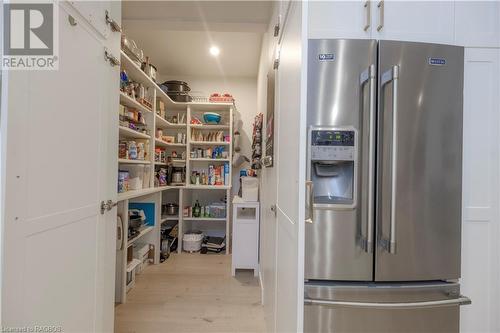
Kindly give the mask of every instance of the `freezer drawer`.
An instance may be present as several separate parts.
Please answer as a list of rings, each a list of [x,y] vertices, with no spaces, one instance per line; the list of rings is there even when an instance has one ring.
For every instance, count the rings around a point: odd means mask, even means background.
[[[323,285],[306,285],[305,292],[304,323],[304,332],[315,333],[373,332],[394,333],[408,332],[421,333],[444,333],[459,332],[459,306],[470,303],[469,299],[459,295],[459,285],[454,283],[390,284],[375,284],[334,283]]]

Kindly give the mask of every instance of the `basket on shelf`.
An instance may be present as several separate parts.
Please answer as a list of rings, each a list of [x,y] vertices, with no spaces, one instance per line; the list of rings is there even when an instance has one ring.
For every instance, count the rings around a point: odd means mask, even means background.
[[[224,94],[214,93],[210,95],[209,102],[218,103],[233,103],[234,101],[234,99],[232,95],[227,93]]]

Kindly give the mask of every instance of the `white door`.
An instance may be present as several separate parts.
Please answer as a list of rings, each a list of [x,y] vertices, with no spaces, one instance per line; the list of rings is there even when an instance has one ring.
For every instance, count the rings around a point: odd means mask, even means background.
[[[371,1],[362,1],[357,0],[353,1],[311,1],[309,4],[309,17],[308,22],[309,38],[314,39],[343,38],[351,38],[368,39],[371,35],[371,27],[373,22],[371,20],[371,12],[374,6]]]
[[[283,37],[281,42],[280,61],[276,76],[277,80],[276,89],[277,105],[276,110],[277,146],[275,163],[277,179],[277,227],[276,300],[276,332],[295,332],[302,331],[303,313],[303,267],[304,235],[305,147],[306,138],[305,113],[306,109],[305,102],[306,91],[305,80],[305,54],[307,54],[307,36],[303,30],[302,17],[303,7],[307,7],[307,3],[293,2],[284,28]]]
[[[373,2],[372,21],[372,37],[376,39],[395,40],[435,43],[452,44],[454,41],[454,1],[389,1],[381,0]]]
[[[500,1],[455,1],[455,44],[469,47],[500,47]]]
[[[467,333],[484,332],[500,332],[500,320],[498,315],[500,311],[500,245],[498,241],[500,237],[500,216],[499,212],[500,188],[500,105],[500,49],[465,49],[464,91],[463,198],[462,253],[462,267],[461,292],[471,298],[473,304],[461,307],[461,332]]]
[[[267,331],[272,333],[275,329],[276,307],[276,231],[277,227],[276,214],[277,190],[277,185],[276,164],[272,167],[267,167],[262,169],[261,174],[261,185],[260,198],[261,206],[260,211],[261,215],[260,234],[260,261],[259,263],[263,293],[263,297],[262,301],[265,308],[264,312]],[[264,133],[267,133],[267,126],[273,126],[274,121],[267,122],[267,112],[271,112],[270,107],[270,103],[275,104],[275,71],[271,68],[267,75],[267,103],[265,129]],[[277,152],[277,140],[273,141],[273,151]],[[277,125],[273,129],[275,138],[277,138]],[[277,112],[274,108],[274,116]]]
[[[113,328],[114,253],[116,216],[115,208],[101,215],[100,202],[108,199],[116,200],[116,161],[118,87],[119,69],[111,66],[104,56],[104,47],[119,58],[119,36],[105,40],[98,36],[85,19],[65,3],[61,3],[59,9],[59,71],[20,71],[6,73],[2,88],[2,164],[3,206],[2,322],[2,327],[55,326],[66,332],[111,332]],[[120,17],[120,3],[112,5],[114,17]],[[76,25],[70,25],[69,14],[76,20]]]

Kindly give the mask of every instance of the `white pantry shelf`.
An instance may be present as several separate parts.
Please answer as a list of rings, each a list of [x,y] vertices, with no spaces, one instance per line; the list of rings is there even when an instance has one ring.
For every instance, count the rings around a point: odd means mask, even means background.
[[[158,139],[155,139],[155,142],[157,146],[170,147],[186,147],[186,144],[178,143],[172,143],[166,142],[162,140]]]
[[[140,231],[140,233],[131,239],[127,241],[128,244],[132,244],[140,238],[142,237],[153,230],[154,228],[154,226],[144,226]]]
[[[126,192],[120,193],[118,193],[118,201],[121,201],[135,198],[148,195],[153,194],[162,190],[162,189],[158,188],[150,187],[152,188],[148,188],[137,190],[131,190]]]
[[[234,104],[235,103],[212,103],[208,102],[206,103],[190,102],[186,103],[173,101],[153,80],[142,71],[140,67],[135,64],[122,50],[121,53],[121,63],[128,75],[136,81],[149,87],[153,87],[156,92],[156,96],[160,98],[166,105],[166,109],[185,110],[188,105],[194,110],[199,111],[230,111]]]
[[[119,126],[119,136],[122,137],[129,138],[142,139],[146,139],[148,140],[152,138],[148,135],[129,128],[124,126]]]
[[[121,65],[131,79],[148,87],[153,88],[157,86],[155,82],[136,64],[131,60],[129,56],[125,54],[122,49],[120,53],[121,55]]]
[[[221,159],[203,158],[189,158],[190,161],[197,162],[228,162],[231,160],[227,159]]]
[[[124,93],[120,91],[120,104],[127,106],[127,107],[134,108],[144,113],[150,113],[153,111],[152,110],[130,97]]]
[[[190,127],[194,129],[207,130],[226,129],[230,129],[230,126],[228,125],[221,125],[203,124],[190,124]]]
[[[188,124],[178,124],[172,123],[163,118],[157,114],[156,115],[156,127],[163,128],[181,129],[185,129],[187,125]]]
[[[152,162],[145,160],[140,160],[122,159],[118,159],[118,163],[121,164],[149,164]]]
[[[235,105],[232,103],[217,103],[207,102],[205,103],[193,102],[188,103],[192,111],[201,111],[220,112],[224,112],[232,110],[230,109]]]
[[[198,217],[184,217],[183,220],[186,221],[223,221],[225,222],[227,218],[218,218],[202,217],[196,218]]]
[[[197,189],[214,190],[226,190],[231,188],[231,186],[229,185],[196,185],[190,184],[185,187],[188,189]]]
[[[225,146],[230,145],[230,142],[223,141],[219,142],[211,141],[190,141],[191,145],[204,145],[221,146]]]
[[[161,223],[163,223],[167,221],[176,221],[180,220],[180,217],[178,216],[162,216],[161,219]]]

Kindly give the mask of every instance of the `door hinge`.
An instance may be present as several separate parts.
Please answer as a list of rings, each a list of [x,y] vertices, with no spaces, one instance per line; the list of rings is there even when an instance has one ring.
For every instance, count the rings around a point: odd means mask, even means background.
[[[273,63],[273,69],[276,69],[274,70],[278,69],[280,62],[280,60],[279,59],[275,59]]]
[[[122,29],[118,23],[109,16],[109,13],[107,9],[105,12],[105,17],[106,23],[110,25],[112,31],[121,33],[122,31]]]
[[[277,216],[277,208],[276,204],[272,204],[270,207],[271,213],[272,211],[275,217]]]
[[[104,51],[104,56],[105,60],[109,62],[112,67],[118,66],[122,65],[121,64],[119,60],[119,59],[109,52],[107,48],[105,48]]]
[[[100,207],[100,211],[102,215],[103,214],[107,211],[110,211],[113,207],[117,206],[117,202],[113,202],[112,200],[108,200],[105,202],[106,201],[101,201]]]
[[[274,28],[274,37],[278,37],[279,35],[280,28],[279,23],[275,25]]]

